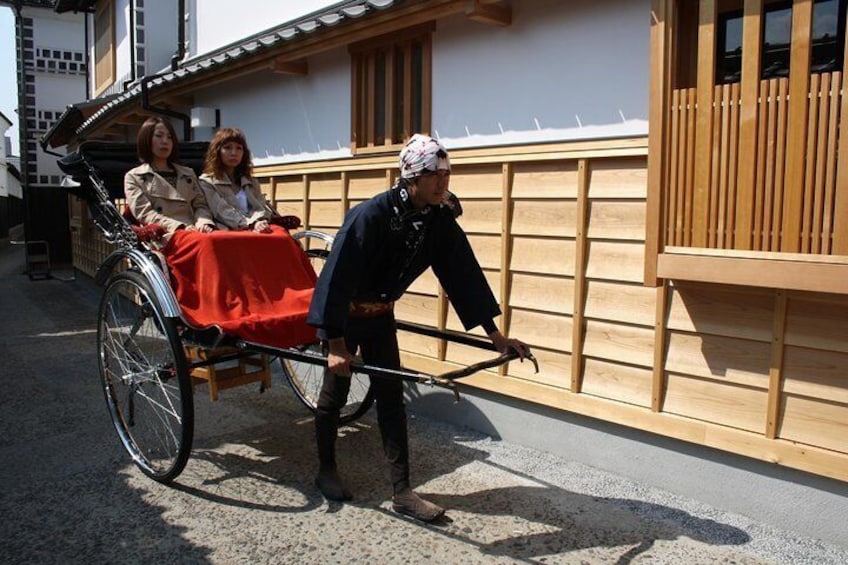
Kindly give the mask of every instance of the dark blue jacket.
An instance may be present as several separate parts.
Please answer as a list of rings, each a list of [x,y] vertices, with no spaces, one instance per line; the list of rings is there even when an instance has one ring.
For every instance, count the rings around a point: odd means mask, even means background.
[[[416,278],[431,265],[466,330],[481,325],[488,331],[495,329],[492,319],[500,314],[500,310],[466,237],[449,209],[441,206],[429,206],[420,211],[413,208],[401,184],[360,204],[349,211],[340,230],[335,237],[331,251],[318,279],[307,319],[308,323],[319,328],[319,336],[324,339],[342,336],[347,322],[350,302],[389,302],[399,299]]]

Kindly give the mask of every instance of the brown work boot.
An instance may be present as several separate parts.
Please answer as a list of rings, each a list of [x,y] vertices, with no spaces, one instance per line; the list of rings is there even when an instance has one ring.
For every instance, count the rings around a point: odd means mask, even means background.
[[[336,501],[347,501],[352,499],[352,493],[346,486],[339,475],[336,469],[328,471],[319,471],[319,472],[314,482],[326,499]]]
[[[431,522],[439,518],[444,515],[445,509],[433,503],[426,501],[410,489],[406,489],[394,495],[392,499],[392,506],[395,511],[425,522]]]

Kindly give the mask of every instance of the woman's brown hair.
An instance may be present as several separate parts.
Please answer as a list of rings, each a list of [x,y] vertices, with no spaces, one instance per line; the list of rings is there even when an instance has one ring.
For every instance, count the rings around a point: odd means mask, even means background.
[[[137,151],[139,159],[144,163],[151,163],[153,159],[152,140],[154,135],[155,127],[160,124],[164,125],[168,131],[172,139],[172,150],[168,158],[169,163],[178,162],[178,139],[175,129],[171,123],[163,118],[154,116],[149,118],[144,122],[139,130],[137,138]]]
[[[241,162],[235,167],[234,174],[234,180],[238,183],[243,176],[252,179],[253,168],[251,153],[247,144],[244,132],[238,128],[220,128],[215,134],[208,147],[204,162],[204,173],[222,179],[226,177],[226,172],[219,155],[220,151],[226,143],[233,142],[240,144],[243,148],[243,156]]]

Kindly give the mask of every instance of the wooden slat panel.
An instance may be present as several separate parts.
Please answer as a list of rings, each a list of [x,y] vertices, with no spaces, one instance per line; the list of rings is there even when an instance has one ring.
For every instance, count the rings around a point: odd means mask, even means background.
[[[827,167],[830,100],[831,80],[831,74],[825,73],[820,75],[821,81],[819,92],[819,98],[818,113],[816,117],[818,134],[816,138],[815,161],[815,173],[813,183],[813,196],[810,241],[810,249],[812,253],[819,254],[822,250],[824,205],[825,193],[825,176]]]
[[[646,407],[650,406],[651,371],[641,368],[611,363],[593,359],[586,359],[582,388],[582,392],[588,394],[621,402]]]
[[[296,177],[284,177],[276,180],[276,192],[275,197],[278,201],[289,200],[301,202],[302,198],[303,182],[301,175]]]
[[[349,184],[348,195],[350,199],[355,199],[359,201],[367,199],[388,189],[384,171],[370,171],[368,172],[353,172],[349,173]]]
[[[646,227],[645,223],[646,209],[644,202],[594,201],[590,203],[588,234],[589,239],[608,239],[644,241]]]
[[[811,76],[810,85],[807,130],[807,142],[805,154],[805,165],[801,216],[800,249],[803,253],[811,253],[814,227],[812,227],[814,194],[816,189],[815,185],[817,154],[818,120],[820,97],[821,75],[817,73]]]
[[[848,406],[812,400],[806,398],[787,395],[784,401],[782,424],[779,431],[779,437],[793,441],[825,448],[845,453],[848,449]]]
[[[398,332],[398,338],[401,351],[428,357],[436,358],[438,352],[440,339],[433,338],[410,332]]]
[[[459,219],[459,223],[467,234],[476,233],[501,235],[502,222],[502,210],[503,206],[500,199],[496,200],[462,200],[463,214]]]
[[[572,317],[513,308],[511,319],[511,334],[532,346],[538,346],[562,352],[570,352],[571,348],[572,328]]]
[[[784,356],[784,378],[783,391],[787,394],[806,397],[810,399],[841,403],[848,405],[848,375],[845,370],[848,365],[848,355],[844,352],[835,352],[823,351],[799,347],[787,347]]]
[[[501,251],[500,246],[500,239],[499,234],[490,236],[486,235],[469,235],[468,239],[481,267],[491,269],[496,269],[500,268],[500,255]]]
[[[689,89],[688,96],[687,131],[686,144],[683,204],[681,208],[683,214],[682,245],[691,246],[693,241],[693,216],[694,212],[693,199],[695,191],[695,169],[698,156],[695,149],[696,127],[696,119],[697,115],[696,108],[696,89]]]
[[[310,175],[310,197],[315,200],[341,200],[343,187],[341,181],[340,175]]]
[[[600,359],[648,367],[652,367],[653,359],[654,333],[653,329],[597,321],[587,320],[585,334],[583,351],[585,356]]]
[[[589,245],[587,276],[591,278],[619,281],[642,282],[642,272],[644,257],[644,245],[637,243],[591,241]]]
[[[745,156],[756,155],[758,150],[758,99],[760,95],[761,55],[762,0],[745,0],[743,10],[743,35],[739,154]],[[735,213],[729,217],[735,219],[735,235],[733,247],[737,249],[751,249],[752,211],[750,204],[753,198],[756,173],[756,160],[749,158],[742,158],[739,162],[737,177],[737,205]]]
[[[414,323],[418,323],[436,327],[436,323],[438,308],[438,302],[436,297],[411,293],[407,292],[403,296],[395,305],[395,315],[396,319]]]
[[[726,172],[727,140],[729,129],[729,85],[717,85],[714,91],[712,142],[711,154],[712,158],[707,206],[708,214],[705,225],[706,231],[706,247],[715,248],[717,235],[716,231],[719,211],[718,206],[720,200],[719,193],[721,189],[722,177]]]
[[[533,273],[574,276],[574,240],[521,237],[513,237],[513,251],[511,259],[510,270]]]
[[[600,320],[623,322],[651,327],[655,324],[656,292],[654,288],[639,285],[615,283],[599,281],[589,281],[587,285],[587,292],[585,310],[585,317]]]
[[[808,99],[810,79],[810,44],[813,4],[813,0],[793,0],[789,90],[789,113],[788,126],[785,199],[784,199],[781,250],[787,252],[799,252],[800,247],[803,194],[807,132]]]
[[[768,250],[779,251],[781,246],[782,236],[781,232],[783,213],[784,191],[786,181],[784,173],[786,163],[786,137],[788,133],[787,123],[789,110],[788,97],[789,84],[788,79],[782,78],[777,80],[777,97],[779,101],[776,109],[777,121],[774,143],[776,148],[773,172],[774,176],[773,188],[772,219],[770,223],[771,229],[771,240]]]
[[[767,343],[771,342],[774,300],[772,291],[749,289],[737,289],[692,283],[681,282],[674,284],[668,318],[668,329],[750,339]]]
[[[588,197],[593,200],[604,199],[645,199],[647,195],[647,171],[645,159],[604,159],[604,160],[591,160],[591,167]]]
[[[567,389],[570,383],[568,376],[571,372],[571,355],[567,353],[557,352],[535,347],[532,351],[539,364],[539,374],[535,373],[532,363],[526,362],[509,362],[507,375],[529,381],[556,387],[560,389]]]
[[[409,286],[408,292],[412,292],[420,294],[426,294],[432,296],[438,296],[440,286],[438,280],[432,270],[429,268]]]
[[[789,303],[785,341],[787,345],[802,346],[827,351],[836,351],[848,353],[848,305],[844,300],[822,301],[804,299],[804,297],[792,296]]]
[[[512,277],[511,290],[509,305],[515,307],[545,311],[563,314],[573,314],[573,302],[574,280],[570,278],[514,273]]]
[[[666,370],[672,373],[708,378],[717,382],[728,382],[767,390],[770,353],[770,344],[704,334],[698,335],[687,334],[670,331],[669,336]],[[764,404],[758,429],[761,432],[765,410]]]
[[[449,187],[464,203],[471,199],[483,198],[490,199],[500,199],[502,195],[502,172],[500,164],[480,166],[453,166],[451,173],[451,178]]]
[[[664,409],[667,412],[745,430],[761,432],[766,407],[766,395],[764,390],[688,377],[674,374],[669,374]]]
[[[514,200],[513,207],[513,219],[511,227],[511,232],[516,235],[531,235],[570,237],[576,237],[576,202],[572,200]]]
[[[829,94],[830,104],[826,152],[827,160],[824,177],[825,192],[823,206],[822,231],[822,246],[821,253],[830,254],[833,248],[834,234],[834,208],[837,190],[836,180],[837,168],[837,143],[839,112],[844,73],[834,72],[832,76],[831,89]]]
[[[343,218],[343,212],[340,201],[318,201],[312,200],[309,205],[309,210],[310,226],[340,226]]]
[[[554,161],[548,162],[527,164],[519,163],[514,164],[512,198],[577,198],[577,178],[576,163],[572,161]]]
[[[302,204],[298,201],[286,202],[278,201],[274,207],[275,210],[281,215],[294,215],[299,217],[302,213]]]
[[[680,91],[675,89],[672,93],[672,98],[670,134],[669,145],[670,159],[667,163],[668,170],[666,178],[667,194],[664,203],[666,210],[666,245],[680,245],[675,228],[678,222],[679,212],[678,194],[681,189],[678,172],[683,169],[680,165],[680,132],[682,122],[680,118]]]

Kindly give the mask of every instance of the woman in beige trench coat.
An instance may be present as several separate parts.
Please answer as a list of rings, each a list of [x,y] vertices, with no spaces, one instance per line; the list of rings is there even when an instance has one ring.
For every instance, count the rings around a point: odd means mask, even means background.
[[[220,227],[236,230],[251,230],[264,233],[270,232],[269,221],[271,213],[257,182],[252,175],[252,157],[243,131],[237,128],[221,128],[215,134],[207,150],[204,165],[204,172],[199,179],[214,218]]]
[[[144,122],[139,131],[137,140],[138,154],[142,164],[126,173],[124,186],[128,207],[137,220],[143,224],[158,224],[164,229],[166,238],[179,229],[197,230],[203,232],[209,232],[215,229],[215,223],[194,171],[190,168],[177,164],[177,134],[169,121],[159,117],[151,117]]]

